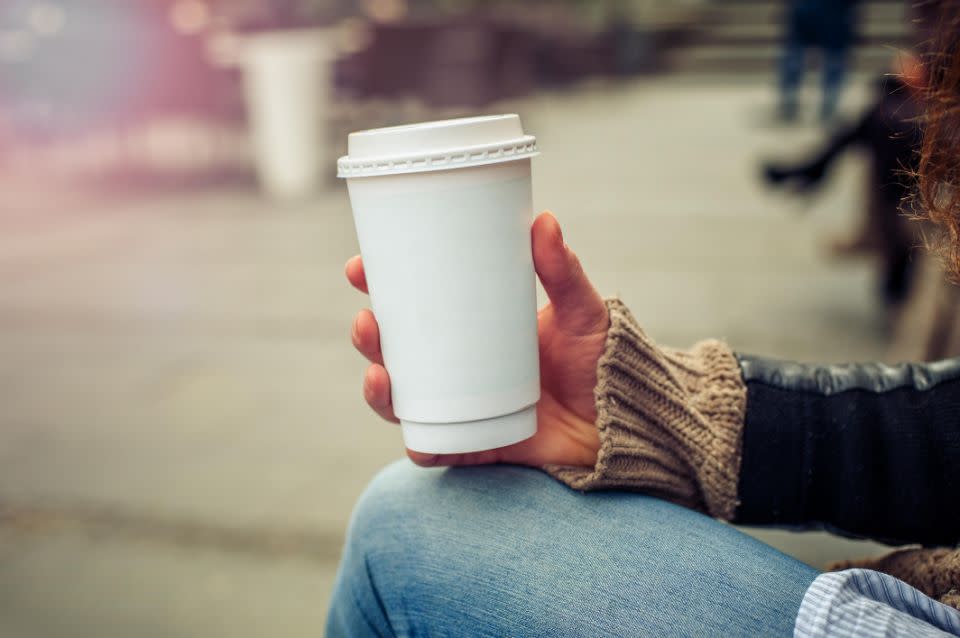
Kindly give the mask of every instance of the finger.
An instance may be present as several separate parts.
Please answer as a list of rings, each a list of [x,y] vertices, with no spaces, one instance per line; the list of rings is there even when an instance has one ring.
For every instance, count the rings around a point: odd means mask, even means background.
[[[350,258],[345,265],[345,273],[348,280],[355,288],[364,293],[368,293],[368,289],[366,279],[364,266],[360,254]]]
[[[364,397],[369,406],[382,418],[393,423],[400,423],[393,411],[390,390],[390,382],[388,373],[384,367],[374,363],[368,367],[364,375],[363,388]]]
[[[362,309],[355,318],[351,330],[351,339],[355,348],[372,363],[383,365],[383,361],[378,324],[371,310]]]
[[[414,463],[422,467],[440,467],[495,464],[501,462],[501,450],[497,449],[471,453],[455,454],[429,454],[407,449],[407,455]]]
[[[556,314],[560,327],[564,330],[578,334],[589,334],[607,329],[608,315],[604,302],[586,275],[576,255],[564,242],[559,223],[551,213],[547,212],[537,217],[532,228],[532,249],[535,268]]]
[[[460,466],[505,463],[538,467],[546,464],[551,456],[550,451],[543,445],[543,440],[536,436],[511,445],[499,448],[471,453],[455,454],[430,454],[407,449],[407,455],[415,464],[425,467]]]

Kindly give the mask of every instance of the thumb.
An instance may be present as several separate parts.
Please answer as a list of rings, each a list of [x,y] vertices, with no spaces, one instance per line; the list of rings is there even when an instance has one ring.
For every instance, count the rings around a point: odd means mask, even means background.
[[[608,327],[608,312],[602,299],[585,274],[578,258],[564,242],[559,223],[551,213],[547,212],[537,217],[532,228],[532,250],[535,269],[550,300],[560,326],[567,331],[582,335],[603,331]]]

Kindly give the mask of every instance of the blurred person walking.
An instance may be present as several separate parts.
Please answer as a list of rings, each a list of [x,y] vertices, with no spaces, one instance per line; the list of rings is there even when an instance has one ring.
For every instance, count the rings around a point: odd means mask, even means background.
[[[910,292],[912,256],[920,240],[917,226],[901,215],[901,205],[910,193],[909,175],[916,167],[921,139],[920,122],[921,110],[914,86],[921,81],[917,60],[905,54],[898,57],[901,73],[882,77],[878,83],[878,99],[857,122],[839,129],[810,159],[794,163],[768,162],[763,165],[763,176],[770,185],[792,187],[798,194],[806,194],[821,186],[840,156],[849,149],[858,147],[868,151],[871,167],[866,186],[867,208],[862,226],[854,237],[834,242],[831,248],[837,256],[875,253],[880,257],[881,295],[887,305],[893,307],[903,302]]]
[[[823,92],[820,113],[821,120],[826,121],[833,117],[836,110],[845,74],[849,50],[856,36],[857,0],[791,0],[786,10],[784,46],[780,69],[780,82],[781,98],[779,116],[784,121],[796,120],[798,113],[798,94],[805,68],[805,54],[810,48],[822,52],[822,78]]]
[[[960,636],[960,358],[925,364],[807,365],[739,354],[719,340],[705,340],[685,351],[661,346],[648,337],[622,301],[600,297],[550,214],[536,219],[531,231],[534,266],[550,301],[538,316],[542,391],[536,436],[512,446],[470,454],[431,455],[408,451],[409,458],[422,467],[496,465],[425,470],[405,461],[392,465],[374,479],[354,511],[329,613],[328,634],[333,637],[379,635],[801,636],[826,638]],[[919,191],[928,218],[948,231],[947,263],[960,278],[960,0],[952,0],[942,23],[943,40],[929,63]],[[883,558],[841,564],[824,574],[720,522],[826,530],[906,547]],[[353,324],[353,344],[370,362],[362,389],[367,403],[384,419],[396,423],[375,316],[362,310]],[[347,263],[347,278],[359,290],[367,289],[362,261],[358,256]]]

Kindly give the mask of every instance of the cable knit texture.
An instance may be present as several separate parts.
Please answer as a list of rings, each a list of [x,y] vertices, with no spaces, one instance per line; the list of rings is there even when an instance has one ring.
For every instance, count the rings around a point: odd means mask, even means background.
[[[687,352],[661,348],[648,338],[624,304],[618,299],[606,300],[611,324],[599,363],[595,398],[601,446],[595,468],[549,466],[544,469],[563,483],[578,490],[627,489],[649,493],[723,519],[732,519],[737,505],[737,484],[741,455],[741,436],[746,405],[746,388],[735,355],[727,345],[717,340],[702,341]]]
[[[950,548],[914,548],[896,551],[881,557],[837,562],[831,565],[829,570],[839,570],[858,567],[884,572],[907,583],[928,596],[953,607],[960,609],[960,549]]]

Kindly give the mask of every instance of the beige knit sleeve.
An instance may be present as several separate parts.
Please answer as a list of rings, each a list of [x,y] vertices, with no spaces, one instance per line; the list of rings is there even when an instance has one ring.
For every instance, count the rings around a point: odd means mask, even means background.
[[[578,490],[627,489],[651,494],[724,519],[732,519],[737,505],[737,484],[741,454],[741,438],[746,402],[746,389],[737,360],[730,348],[717,340],[702,341],[686,352],[658,347],[645,335],[626,306],[616,298],[606,301],[611,323],[603,353],[598,363],[598,382],[594,392],[601,446],[594,468],[550,466],[543,469],[565,484]]]

